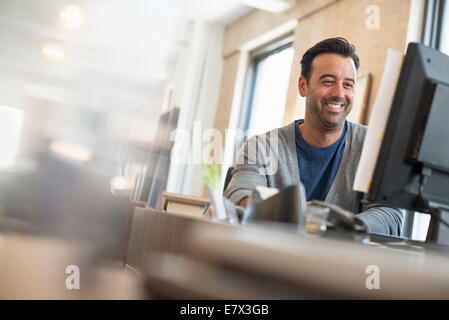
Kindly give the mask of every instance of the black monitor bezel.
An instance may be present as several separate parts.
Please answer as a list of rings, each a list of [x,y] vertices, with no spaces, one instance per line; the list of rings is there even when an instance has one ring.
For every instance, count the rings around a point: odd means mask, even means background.
[[[411,151],[416,143],[423,120],[423,116],[427,112],[429,96],[432,92],[430,84],[440,83],[449,84],[449,57],[438,51],[417,43],[409,43],[403,62],[381,145],[375,169],[370,185],[369,191],[364,197],[370,201],[415,211],[428,212],[426,207],[417,199],[421,196],[419,192],[422,164],[411,156]],[[433,201],[449,206],[449,175],[443,171],[433,170],[432,174],[424,188],[424,196]],[[448,190],[438,191],[438,185],[446,185]]]

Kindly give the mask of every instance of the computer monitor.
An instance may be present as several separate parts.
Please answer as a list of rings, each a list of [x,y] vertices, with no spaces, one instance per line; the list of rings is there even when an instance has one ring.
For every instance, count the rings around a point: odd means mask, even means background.
[[[445,211],[449,211],[449,57],[437,50],[415,43],[409,43],[401,70],[376,165],[369,190],[365,197],[371,201],[410,210],[431,213],[432,217],[427,237],[427,241],[449,244],[449,230],[443,219],[449,219],[449,214],[441,214]]]

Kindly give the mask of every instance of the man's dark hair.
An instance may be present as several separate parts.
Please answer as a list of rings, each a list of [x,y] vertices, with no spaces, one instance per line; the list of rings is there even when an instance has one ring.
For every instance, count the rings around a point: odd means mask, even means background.
[[[353,60],[357,71],[360,64],[360,60],[356,53],[356,48],[345,39],[341,37],[336,38],[330,38],[319,42],[312,47],[306,51],[301,60],[301,75],[309,82],[311,70],[312,63],[315,57],[320,54],[325,53],[334,53],[342,55],[344,57],[351,57]]]

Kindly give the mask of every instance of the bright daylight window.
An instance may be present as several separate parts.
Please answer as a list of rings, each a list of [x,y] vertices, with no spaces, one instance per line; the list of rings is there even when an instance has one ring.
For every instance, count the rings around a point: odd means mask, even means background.
[[[440,46],[440,50],[444,53],[448,55],[449,55],[449,6],[448,1],[445,1],[442,10],[442,22],[441,31]]]
[[[250,137],[254,135],[263,133],[272,129],[282,126],[288,86],[293,56],[293,50],[291,41],[285,43],[284,45],[279,45],[274,49],[262,53],[253,57],[252,62],[249,79],[249,87],[246,108],[243,114],[243,123],[241,127],[244,131],[248,130],[246,137]]]
[[[444,53],[449,55],[449,0],[427,0],[425,21],[424,24],[424,30],[422,42],[426,45],[430,47],[438,49]]]
[[[0,105],[0,167],[8,167],[13,165],[14,163],[18,148],[21,133],[23,118],[23,111],[19,109],[3,105]]]

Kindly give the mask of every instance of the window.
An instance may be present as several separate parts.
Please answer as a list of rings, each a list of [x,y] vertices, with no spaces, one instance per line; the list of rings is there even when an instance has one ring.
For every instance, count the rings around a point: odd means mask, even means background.
[[[440,47],[439,49],[446,54],[449,55],[449,6],[448,1],[444,1],[442,9],[442,21],[440,40]]]
[[[267,47],[263,50],[252,54],[251,65],[248,76],[245,104],[240,119],[240,127],[246,133],[244,139],[254,135],[263,133],[272,129],[282,126],[288,86],[294,50],[292,46],[292,38],[287,38],[273,46]]]
[[[0,168],[7,167],[14,165],[15,160],[19,145],[21,133],[23,118],[23,111],[19,109],[3,105],[0,105]]]
[[[438,49],[444,53],[449,55],[449,7],[448,0],[428,0],[427,4],[426,13],[426,19],[425,24],[423,41],[425,45]]]
[[[413,227],[412,232],[411,239],[419,241],[425,241],[426,239],[430,221],[430,215],[425,213],[415,212],[414,216],[413,217]]]

